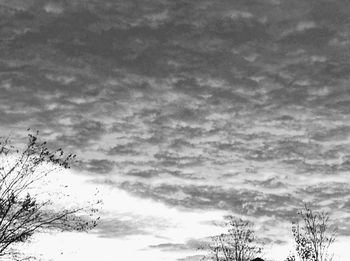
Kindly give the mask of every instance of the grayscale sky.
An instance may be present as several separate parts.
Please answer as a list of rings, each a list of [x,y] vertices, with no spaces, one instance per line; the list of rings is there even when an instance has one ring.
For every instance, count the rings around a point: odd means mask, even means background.
[[[54,260],[108,260],[199,261],[203,252],[196,250],[205,238],[218,232],[214,222],[221,222],[224,215],[230,214],[252,220],[267,245],[265,257],[277,261],[287,256],[290,249],[290,222],[304,202],[316,203],[331,213],[340,230],[335,261],[350,259],[343,246],[350,242],[350,63],[350,2],[346,0],[84,0],[0,0],[0,132],[2,136],[24,137],[27,128],[38,129],[43,137],[53,145],[77,154],[80,162],[68,178],[82,194],[93,187],[98,187],[105,202],[100,226],[88,234],[65,233],[58,235],[39,235],[34,243],[37,255],[47,256]],[[66,243],[56,243],[63,238]]]

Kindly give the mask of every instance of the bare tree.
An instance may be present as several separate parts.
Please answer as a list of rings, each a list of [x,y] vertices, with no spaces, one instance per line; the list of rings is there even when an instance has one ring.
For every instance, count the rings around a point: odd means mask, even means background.
[[[209,245],[210,253],[211,258],[216,261],[248,261],[252,259],[258,255],[262,253],[262,245],[258,241],[255,235],[252,224],[249,222],[241,219],[237,219],[232,216],[228,216],[228,221],[226,225],[228,229],[227,232],[216,236],[212,237],[211,241]]]
[[[296,252],[298,256],[301,261],[331,261],[334,255],[329,253],[329,248],[332,243],[334,243],[336,236],[336,230],[331,228],[329,214],[325,212],[315,212],[305,205],[304,209],[298,212],[298,221],[293,223],[292,229],[293,235],[295,242]]]
[[[65,155],[61,149],[54,151],[50,151],[47,147],[45,142],[38,142],[38,133],[28,135],[28,142],[22,151],[15,148],[7,137],[0,142],[0,257],[10,254],[16,255],[12,251],[12,247],[17,243],[27,241],[34,233],[48,229],[71,230],[85,230],[96,226],[96,221],[95,214],[97,210],[96,206],[101,202],[95,202],[88,206],[72,208],[72,209],[65,208],[61,209],[57,208],[51,199],[40,200],[39,193],[36,194],[34,187],[49,174],[55,172],[61,168],[69,168],[71,163],[74,159],[76,155]]]

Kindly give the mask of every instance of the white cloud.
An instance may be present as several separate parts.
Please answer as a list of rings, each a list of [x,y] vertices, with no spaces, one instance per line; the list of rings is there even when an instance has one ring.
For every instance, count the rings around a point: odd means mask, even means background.
[[[56,14],[61,14],[64,10],[64,9],[63,5],[57,2],[50,1],[49,3],[48,1],[48,3],[44,5],[44,10],[49,13],[55,14],[58,15]]]
[[[314,28],[316,27],[316,23],[312,21],[302,21],[297,24],[296,29],[298,31],[303,31]]]

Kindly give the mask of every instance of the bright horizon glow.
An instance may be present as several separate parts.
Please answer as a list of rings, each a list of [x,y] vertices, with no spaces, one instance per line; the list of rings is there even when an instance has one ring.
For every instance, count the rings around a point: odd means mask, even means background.
[[[129,235],[118,238],[105,238],[100,236],[92,231],[85,233],[69,232],[36,234],[30,244],[21,246],[21,250],[32,255],[40,255],[43,260],[68,261],[84,260],[89,261],[97,260],[110,261],[121,260],[140,261],[162,261],[166,260],[173,261],[185,256],[207,254],[207,252],[198,250],[166,251],[151,248],[149,246],[168,243],[184,244],[189,240],[196,238],[201,239],[219,234],[226,231],[210,222],[222,223],[224,215],[231,214],[227,211],[200,211],[180,210],[150,199],[142,199],[131,195],[125,191],[114,188],[104,188],[98,185],[92,184],[86,176],[77,174],[72,171],[63,170],[49,187],[53,191],[65,184],[70,184],[68,193],[72,196],[71,200],[75,200],[79,204],[83,204],[88,199],[94,198],[93,194],[97,187],[100,191],[99,197],[103,202],[103,208],[101,212],[101,222],[105,219],[116,218],[121,220],[140,221],[149,226],[146,230],[146,234]],[[266,245],[263,255],[266,260],[275,261],[284,260],[293,248],[293,243],[285,245]],[[339,238],[334,245],[334,261],[343,261],[350,257],[347,252],[346,247],[350,240],[345,238]],[[287,239],[289,231],[279,228],[282,234],[286,234]],[[79,187],[79,190],[74,189]]]

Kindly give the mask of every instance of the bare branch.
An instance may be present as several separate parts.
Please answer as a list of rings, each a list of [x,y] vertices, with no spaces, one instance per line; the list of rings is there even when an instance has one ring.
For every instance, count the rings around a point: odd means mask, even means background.
[[[227,224],[227,233],[212,237],[212,241],[209,247],[211,254],[211,258],[217,261],[248,261],[261,253],[262,249],[261,245],[256,238],[254,231],[250,222],[239,219],[229,216]]]
[[[298,256],[301,261],[330,261],[333,259],[333,255],[329,252],[329,248],[332,243],[334,243],[336,236],[336,230],[331,228],[330,223],[330,218],[328,213],[322,212],[315,212],[310,208],[306,204],[303,210],[297,213],[299,217],[297,222],[292,224],[292,230],[294,238],[296,251]]]
[[[9,139],[3,139],[0,143],[0,231],[0,256],[14,253],[10,248],[17,243],[24,242],[36,232],[48,229],[73,230],[83,231],[94,227],[98,218],[89,218],[95,212],[94,203],[89,206],[59,210],[53,208],[53,202],[49,200],[40,201],[36,196],[30,194],[32,187],[49,174],[60,168],[69,168],[75,157],[73,154],[65,155],[62,149],[51,151],[46,147],[46,142],[38,143],[38,131],[37,134],[28,134],[28,142],[24,150],[20,153],[11,143]]]

